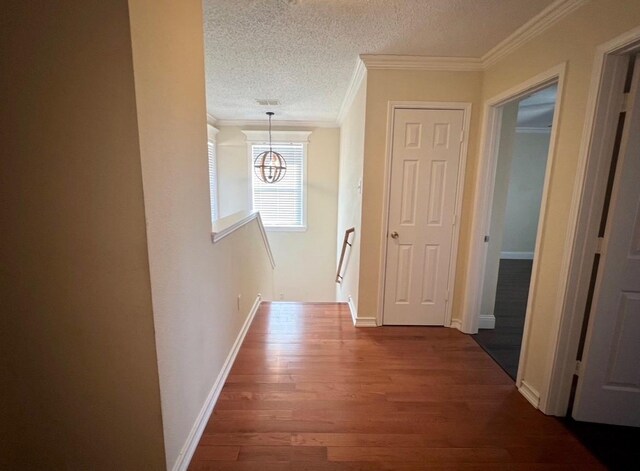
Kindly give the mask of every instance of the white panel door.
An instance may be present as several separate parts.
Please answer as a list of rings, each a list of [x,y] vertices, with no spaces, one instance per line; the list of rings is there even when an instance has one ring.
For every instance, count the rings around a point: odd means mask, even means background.
[[[603,246],[594,294],[586,342],[573,411],[573,416],[576,420],[634,426],[640,426],[640,98],[637,93],[640,87],[639,60],[634,71],[634,86],[630,95],[630,109],[627,113],[608,218],[604,235]]]
[[[383,323],[387,325],[444,325],[448,295],[448,285],[455,215],[458,172],[460,160],[464,110],[396,109],[393,127],[390,194],[387,241],[387,263],[385,281]]]

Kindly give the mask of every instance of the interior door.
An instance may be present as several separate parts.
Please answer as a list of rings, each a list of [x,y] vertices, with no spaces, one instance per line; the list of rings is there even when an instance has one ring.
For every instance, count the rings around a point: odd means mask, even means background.
[[[603,240],[600,265],[597,276],[582,363],[573,411],[573,417],[578,420],[623,425],[640,426],[640,101],[639,97],[640,71],[640,60],[636,60],[633,83],[629,95],[625,123],[608,216]]]
[[[397,109],[394,114],[387,244],[387,262],[385,282],[383,323],[389,325],[444,325],[448,298],[450,264],[454,226],[458,171],[460,163],[464,110]]]

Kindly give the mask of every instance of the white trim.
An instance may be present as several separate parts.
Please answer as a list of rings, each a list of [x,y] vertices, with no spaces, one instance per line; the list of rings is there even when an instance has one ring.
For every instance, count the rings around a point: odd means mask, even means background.
[[[378,323],[376,322],[376,318],[372,317],[358,317],[356,309],[352,298],[350,294],[348,297],[348,305],[353,323],[355,327],[378,327]]]
[[[487,246],[483,239],[488,232],[490,223],[491,203],[494,188],[502,110],[501,106],[554,83],[558,82],[558,88],[545,176],[539,220],[543,222],[538,225],[534,253],[538,253],[541,236],[544,226],[544,218],[548,195],[548,189],[555,153],[555,144],[558,134],[558,120],[562,110],[561,103],[566,63],[562,63],[515,86],[487,100],[484,105],[480,147],[481,151],[476,174],[474,204],[471,228],[471,240],[462,314],[462,331],[471,334],[477,333],[478,328]],[[532,269],[532,280],[529,293],[529,303],[535,290],[535,279],[537,275],[537,257],[534,256],[534,263]],[[523,343],[521,350],[521,361],[524,357],[528,315],[530,308],[528,304]]]
[[[540,400],[540,396],[539,392],[524,380],[522,380],[520,386],[518,387],[518,391],[537,409],[539,408]]]
[[[516,128],[516,133],[529,134],[550,134],[551,132],[551,128],[549,127],[531,127],[519,126],[517,127]]]
[[[551,4],[482,56],[481,60],[483,68],[488,68],[521,46],[539,35],[578,8],[585,4],[589,0],[557,0]]]
[[[618,114],[619,110],[616,105],[613,83],[616,79],[616,55],[630,52],[640,42],[640,26],[629,31],[599,46],[596,51],[587,101],[585,117],[569,217],[564,255],[562,264],[556,317],[552,326],[552,337],[550,341],[553,348],[543,382],[543,392],[540,409],[549,414],[564,416],[568,406],[575,363],[592,263],[585,255],[594,253],[596,242],[593,237],[587,237],[590,227],[598,224],[599,218],[592,215],[602,155],[608,155],[606,133],[602,125]]]
[[[482,62],[479,58],[461,57],[439,57],[412,55],[395,55],[373,54],[361,54],[360,58],[368,70],[381,69],[404,70],[423,70],[446,71],[480,71],[484,68]]]
[[[533,260],[534,256],[534,252],[521,252],[505,251],[500,253],[500,258],[503,259],[528,260]]]
[[[494,329],[495,327],[496,319],[494,315],[482,315],[482,313],[479,317],[479,329]]]
[[[452,319],[450,325],[451,328],[454,328],[461,331],[462,327],[460,320],[456,319]]]
[[[207,134],[208,140],[216,142],[216,137],[219,131],[219,129],[208,123],[207,126]]]
[[[284,127],[320,128],[339,128],[339,124],[335,121],[313,120],[281,120],[279,119],[273,123],[273,128]],[[250,126],[263,127],[267,124],[265,120],[237,119],[219,119],[215,122],[217,126],[226,127],[245,127]]]
[[[384,295],[386,276],[388,218],[389,209],[393,128],[396,109],[463,110],[463,138],[460,149],[460,160],[457,181],[456,200],[454,210],[455,227],[453,231],[447,288],[449,292],[445,315],[444,326],[451,327],[452,319],[452,301],[454,297],[456,266],[459,246],[460,224],[459,217],[462,205],[470,129],[471,103],[465,102],[434,102],[412,101],[389,101],[387,115],[387,139],[382,193],[383,197],[380,257],[379,261],[380,273],[378,288],[378,308],[375,319],[378,325],[383,325]]]
[[[272,141],[282,144],[295,143],[308,143],[312,131],[290,131],[272,130],[271,134],[272,136]],[[246,137],[246,142],[251,144],[264,143],[269,143],[269,130],[243,130],[241,131]]]
[[[186,471],[189,465],[203,432],[221,392],[241,346],[250,326],[261,303],[261,295],[258,294],[236,339],[201,409],[187,438],[177,459],[172,468],[173,471]]]
[[[359,57],[358,59],[351,80],[342,102],[337,118],[337,125],[341,127],[349,110],[362,83],[366,78],[367,70],[363,61]]]
[[[212,243],[216,243],[226,237],[253,220],[257,220],[258,226],[263,240],[264,246],[270,261],[272,268],[275,268],[275,263],[269,241],[259,212],[257,211],[240,211],[229,216],[214,221],[211,235]]]
[[[212,115],[208,113],[207,114],[207,124],[211,125],[212,126],[216,126],[218,122],[217,118]]]
[[[375,317],[357,317],[354,322],[355,327],[361,328],[365,328],[378,327],[378,325]]]

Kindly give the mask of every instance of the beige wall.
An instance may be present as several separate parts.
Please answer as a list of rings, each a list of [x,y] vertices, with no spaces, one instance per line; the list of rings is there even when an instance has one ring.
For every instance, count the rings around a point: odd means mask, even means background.
[[[307,150],[307,230],[303,232],[273,231],[267,230],[276,265],[274,272],[274,299],[289,301],[335,301],[335,259],[336,245],[335,240],[337,213],[339,138],[339,130],[335,128],[315,128],[310,135]],[[249,160],[246,140],[241,128],[221,126],[217,136],[219,195],[220,213],[222,217],[250,208]],[[300,128],[276,128],[280,130],[312,130]]]
[[[0,469],[68,469],[123,470],[162,469],[165,463],[145,227],[145,223],[127,1],[83,1],[49,2],[12,2],[3,15],[0,88],[5,91],[0,109],[3,150],[0,191],[2,231],[0,283]]]
[[[362,206],[362,185],[364,158],[365,117],[366,103],[366,77],[364,78],[346,115],[340,130],[339,194],[338,201],[337,228],[337,264],[342,248],[345,231],[351,227],[355,227],[355,233],[352,237],[352,246],[347,248],[342,270],[343,278],[342,283],[336,286],[337,301],[346,302],[351,296],[353,305],[357,312],[358,302],[361,226]]]
[[[461,290],[464,285],[470,230],[473,186],[477,162],[477,141],[482,79],[481,72],[400,71],[396,70],[368,70],[367,86],[366,121],[362,219],[358,316],[375,317],[378,312],[378,290],[380,279],[380,257],[382,246],[386,241],[381,240],[384,175],[386,152],[388,101],[472,102],[471,130],[469,138],[469,151],[467,159],[465,188],[461,216],[461,231],[453,303],[453,318],[458,320],[462,296]]]
[[[173,467],[219,374],[258,293],[270,297],[272,271],[255,222],[217,243],[212,245],[209,199],[201,1],[195,0],[178,2],[149,0],[130,0],[134,67],[151,278],[167,468]],[[251,264],[237,263],[242,260],[252,260]]]
[[[591,80],[593,61],[597,46],[639,25],[640,21],[640,2],[633,0],[599,0],[590,2],[505,58],[485,72],[483,86],[483,99],[491,98],[558,64],[567,62],[567,69],[558,124],[558,135],[548,197],[549,201],[542,236],[537,289],[532,302],[531,324],[529,341],[530,351],[524,366],[523,378],[529,385],[538,390],[544,386],[551,352],[553,347],[550,343],[549,326],[558,314],[558,286],[567,235],[570,205],[573,195],[579,150],[585,117],[585,109]]]

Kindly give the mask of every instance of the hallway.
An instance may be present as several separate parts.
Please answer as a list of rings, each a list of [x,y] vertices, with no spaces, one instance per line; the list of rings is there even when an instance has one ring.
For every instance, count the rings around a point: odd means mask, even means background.
[[[347,305],[278,303],[263,303],[245,339],[191,463],[190,470],[325,470],[502,469],[605,469],[558,421],[533,409],[514,387],[512,381],[471,338],[453,329],[437,328],[390,327],[367,329],[353,327]]]

